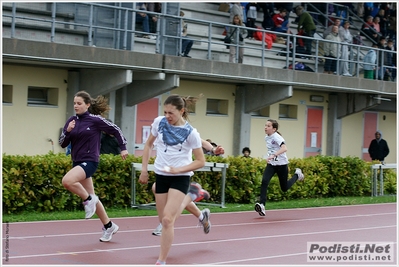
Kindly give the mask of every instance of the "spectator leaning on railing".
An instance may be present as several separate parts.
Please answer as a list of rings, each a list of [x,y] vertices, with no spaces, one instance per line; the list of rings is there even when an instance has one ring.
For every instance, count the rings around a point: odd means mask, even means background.
[[[378,46],[377,44],[373,44],[372,47],[367,53],[363,59],[364,65],[363,63],[364,74],[364,78],[367,79],[374,79],[374,71],[376,68],[375,63],[376,65],[376,62],[377,56],[375,48],[379,47]]]
[[[193,45],[193,40],[187,37],[187,31],[188,25],[182,19],[182,43],[181,56],[190,58],[192,57],[188,55],[190,52]],[[183,11],[180,11],[180,16],[183,17],[185,15]]]
[[[243,9],[240,3],[241,2],[234,2],[230,9],[230,22],[234,21],[233,20],[235,15],[238,15],[240,18],[242,22],[244,17],[243,14]]]
[[[329,33],[330,34],[332,31],[332,27],[335,26],[333,25],[338,26],[338,31],[340,35],[343,30],[343,26],[341,26],[341,19],[338,18],[334,20],[334,24],[331,25],[327,27],[323,33],[323,38],[325,39]]]
[[[332,74],[337,72],[337,59],[340,55],[340,45],[341,39],[338,34],[338,26],[334,25],[332,28],[332,32],[326,36],[328,37],[324,38],[329,41],[335,41],[333,42],[325,42],[324,45],[324,53],[327,58],[326,59],[324,67],[324,73]]]
[[[350,21],[345,21],[341,31],[340,29],[339,31],[339,35],[342,42],[341,53],[341,58],[339,72],[341,74],[344,76],[352,76],[350,72],[349,71],[349,61],[345,61],[349,59],[349,46],[346,44],[351,44],[353,40],[353,37],[349,29],[350,25]]]
[[[244,51],[245,37],[246,39],[247,34],[247,30],[244,28],[229,27],[229,31],[228,31],[227,35],[231,37],[230,53],[229,62],[236,63],[236,59],[237,49],[238,51],[238,63],[243,63]],[[244,27],[245,26],[238,14],[233,17],[232,25]],[[238,46],[236,46],[237,42],[237,41],[238,39]]]

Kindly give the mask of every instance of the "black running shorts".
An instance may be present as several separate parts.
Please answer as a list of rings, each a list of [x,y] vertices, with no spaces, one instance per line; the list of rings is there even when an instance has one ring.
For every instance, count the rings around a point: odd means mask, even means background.
[[[155,193],[161,194],[163,193],[167,193],[171,187],[172,188],[178,190],[187,195],[190,183],[190,176],[167,176],[156,174],[156,184]]]

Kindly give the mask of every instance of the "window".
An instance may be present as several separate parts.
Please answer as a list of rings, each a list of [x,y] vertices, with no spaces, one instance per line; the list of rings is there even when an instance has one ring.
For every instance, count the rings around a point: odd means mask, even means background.
[[[51,88],[35,87],[29,86],[28,89],[28,105],[46,105],[57,106],[58,104],[58,90],[55,88]]]
[[[214,99],[207,99],[207,103],[206,114],[209,115],[227,115],[228,113],[228,100]]]
[[[279,118],[297,119],[297,105],[291,105],[283,104],[279,104]]]
[[[270,108],[269,106],[264,108],[263,108],[250,113],[251,116],[258,117],[270,117]]]
[[[3,87],[2,100],[3,104],[12,104],[13,98],[13,87],[10,85],[4,85],[3,83]]]

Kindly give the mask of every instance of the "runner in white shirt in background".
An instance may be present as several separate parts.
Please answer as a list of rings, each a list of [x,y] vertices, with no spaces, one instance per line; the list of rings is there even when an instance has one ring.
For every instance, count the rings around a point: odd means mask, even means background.
[[[262,182],[261,186],[260,199],[259,203],[255,203],[255,209],[261,217],[266,215],[265,207],[267,190],[269,184],[272,177],[277,173],[282,191],[284,192],[288,190],[297,180],[301,181],[305,178],[300,168],[296,168],[295,173],[291,179],[287,180],[288,176],[288,164],[289,162],[286,154],[287,148],[284,139],[278,131],[278,127],[279,125],[277,121],[272,119],[268,119],[265,125],[265,132],[266,134],[265,139],[268,152],[267,165],[263,174]]]

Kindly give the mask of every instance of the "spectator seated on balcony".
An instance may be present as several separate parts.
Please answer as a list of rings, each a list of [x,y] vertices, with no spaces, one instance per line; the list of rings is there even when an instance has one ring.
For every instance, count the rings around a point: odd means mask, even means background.
[[[149,24],[149,17],[146,13],[138,12],[136,14],[136,23],[142,24],[142,32],[149,33],[150,33]],[[141,2],[137,2],[136,5],[136,9],[143,10],[147,10],[146,3]],[[141,37],[151,39],[156,39],[156,37],[152,35],[146,34],[143,35],[139,34],[138,33],[138,37]]]
[[[158,20],[158,16],[153,14],[148,14],[149,18],[149,25],[150,33],[156,33]],[[152,12],[161,13],[162,11],[162,3],[157,3],[151,2],[153,3],[147,3],[147,10]]]
[[[291,34],[293,33],[289,30],[289,21],[290,20],[286,19],[287,11],[286,9],[282,9],[281,8],[280,13],[278,13],[273,16],[274,26],[273,31]]]
[[[292,10],[293,10],[293,5],[295,4],[288,2],[277,2],[274,4],[274,8],[277,10],[285,9],[287,12],[285,19],[285,20],[289,19],[289,15]]]

